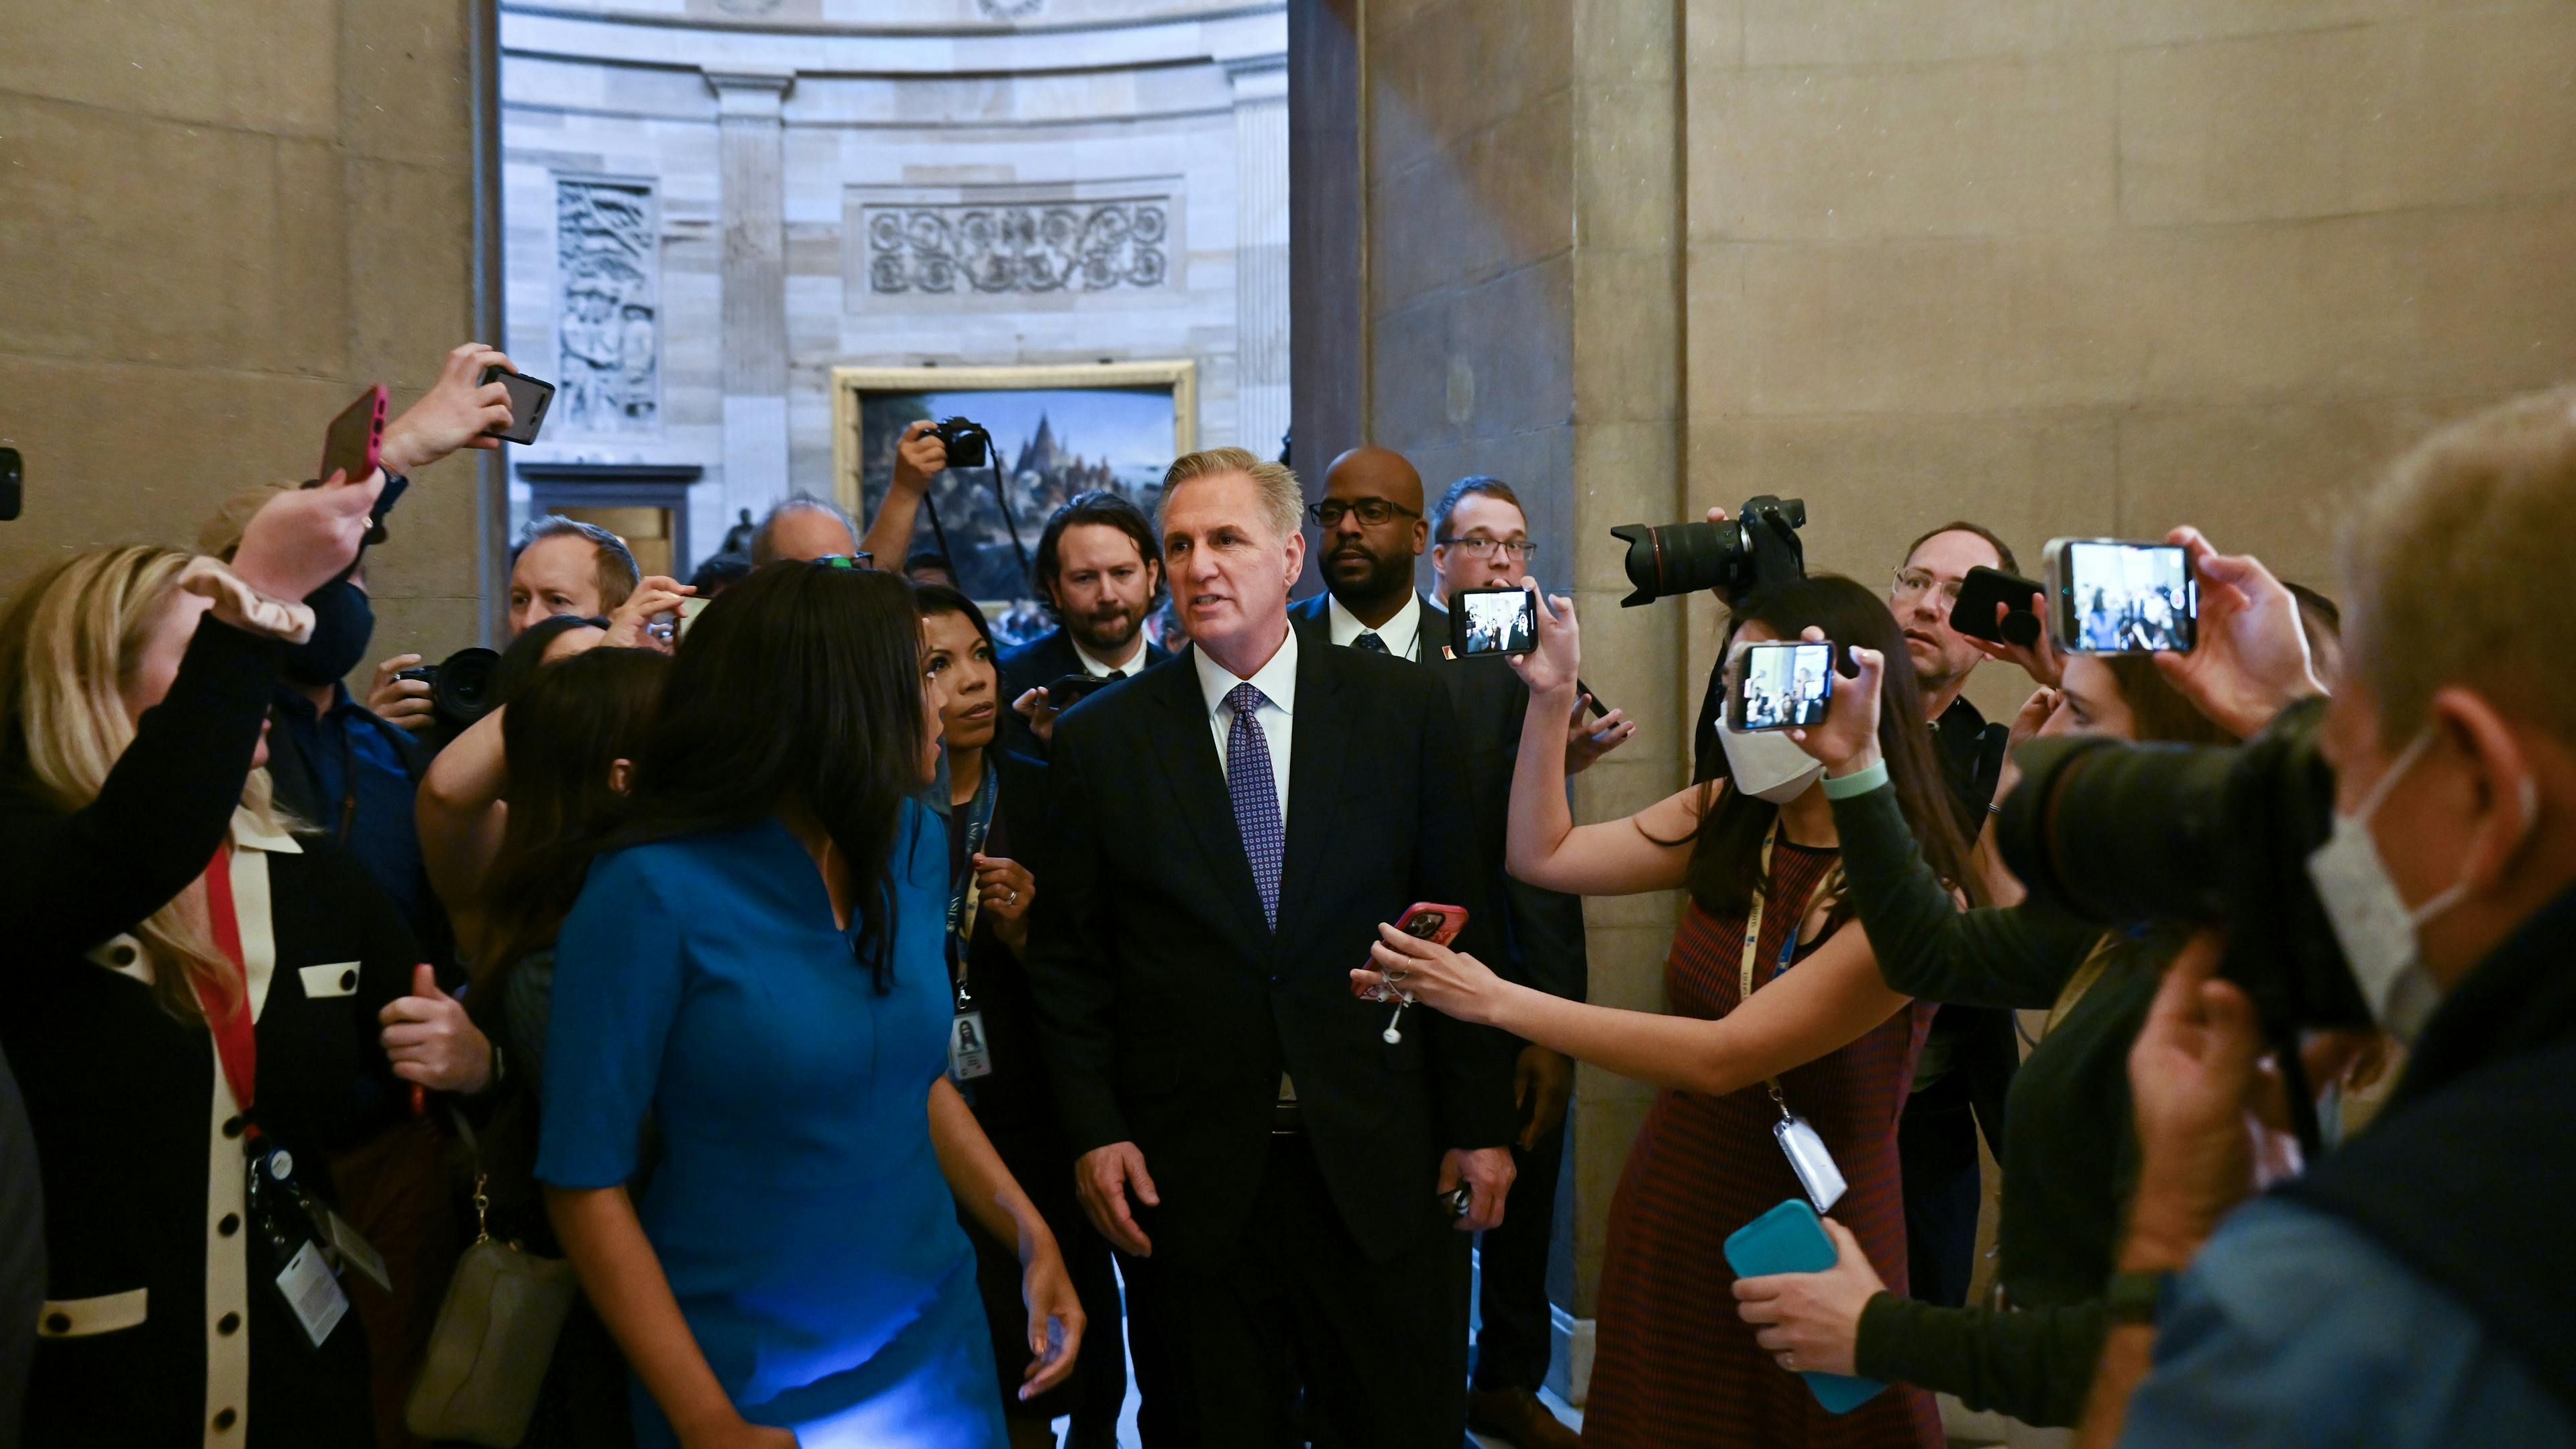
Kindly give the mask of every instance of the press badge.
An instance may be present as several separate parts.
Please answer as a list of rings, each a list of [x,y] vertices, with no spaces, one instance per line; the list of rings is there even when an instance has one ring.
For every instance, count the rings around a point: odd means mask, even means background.
[[[993,1071],[980,1010],[965,1010],[954,1013],[949,1048],[949,1074],[954,1081],[965,1082],[990,1075]]]
[[[1781,1120],[1773,1124],[1774,1135],[1811,1202],[1819,1213],[1827,1212],[1845,1193],[1848,1184],[1819,1134],[1806,1120],[1789,1113],[1783,1104]]]
[[[334,1210],[322,1207],[323,1231],[333,1249],[343,1262],[356,1269],[385,1292],[392,1293],[392,1286],[388,1269],[382,1257],[363,1236]]]
[[[315,1348],[321,1346],[350,1307],[348,1299],[316,1244],[306,1241],[275,1280],[278,1287]]]

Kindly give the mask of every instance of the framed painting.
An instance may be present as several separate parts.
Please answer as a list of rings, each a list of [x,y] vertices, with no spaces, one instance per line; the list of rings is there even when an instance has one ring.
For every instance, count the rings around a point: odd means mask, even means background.
[[[837,501],[863,521],[873,517],[892,478],[897,442],[915,420],[971,419],[989,432],[993,445],[985,468],[951,467],[935,478],[912,544],[913,552],[945,552],[962,589],[994,615],[998,635],[1016,643],[1051,628],[1032,597],[1023,562],[1051,513],[1078,493],[1107,488],[1152,513],[1162,475],[1173,458],[1195,448],[1195,363],[1186,359],[1095,364],[969,367],[842,367],[833,370]],[[878,560],[882,567],[901,568],[903,560]]]

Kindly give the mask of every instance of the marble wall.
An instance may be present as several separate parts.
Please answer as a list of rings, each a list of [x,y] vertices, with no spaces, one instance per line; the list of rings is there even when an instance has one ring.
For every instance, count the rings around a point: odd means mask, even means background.
[[[566,317],[609,302],[566,281],[586,269],[563,233],[566,195],[647,195],[657,235],[651,319],[622,307],[617,386],[638,392],[650,353],[654,405],[557,421],[521,460],[699,464],[706,472],[690,494],[692,544],[703,555],[744,507],[756,514],[786,492],[833,493],[831,368],[1195,359],[1202,445],[1247,439],[1272,452],[1286,426],[1285,5],[924,0],[864,5],[718,0],[683,5],[503,4],[504,170],[510,345],[532,372],[559,379],[594,326]]]
[[[0,272],[7,298],[0,334],[0,443],[25,455],[25,514],[0,526],[0,587],[91,545],[138,541],[189,545],[200,522],[237,489],[309,476],[327,423],[371,381],[389,384],[397,410],[411,402],[475,326],[472,7],[457,0],[135,0],[115,5],[0,3]],[[368,557],[382,643],[435,656],[480,639],[483,492],[473,454],[424,470],[392,521],[393,542]]]

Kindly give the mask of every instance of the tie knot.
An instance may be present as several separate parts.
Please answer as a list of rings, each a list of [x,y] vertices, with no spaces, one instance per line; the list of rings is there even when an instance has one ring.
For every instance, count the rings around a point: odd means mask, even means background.
[[[1248,682],[1237,684],[1225,698],[1239,718],[1250,714],[1269,701],[1256,686]]]
[[[1373,631],[1363,631],[1354,641],[1354,647],[1364,651],[1385,654],[1390,652],[1380,635]]]

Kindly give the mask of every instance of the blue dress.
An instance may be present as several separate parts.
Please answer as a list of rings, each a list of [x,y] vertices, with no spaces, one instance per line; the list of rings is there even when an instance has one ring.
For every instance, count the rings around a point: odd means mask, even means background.
[[[917,804],[906,803],[894,863],[897,922],[892,993],[880,996],[839,928],[812,858],[780,823],[657,842],[601,857],[559,935],[544,1077],[538,1179],[561,1188],[624,1185],[639,1168],[639,1129],[651,1117],[663,1150],[637,1212],[712,1373],[750,1423],[793,1428],[804,1448],[1006,1445],[973,1256],[927,1133],[927,1093],[944,1071],[951,1006],[943,963],[945,838]],[[641,1444],[677,1443],[658,1405],[637,1385],[636,1424]]]

